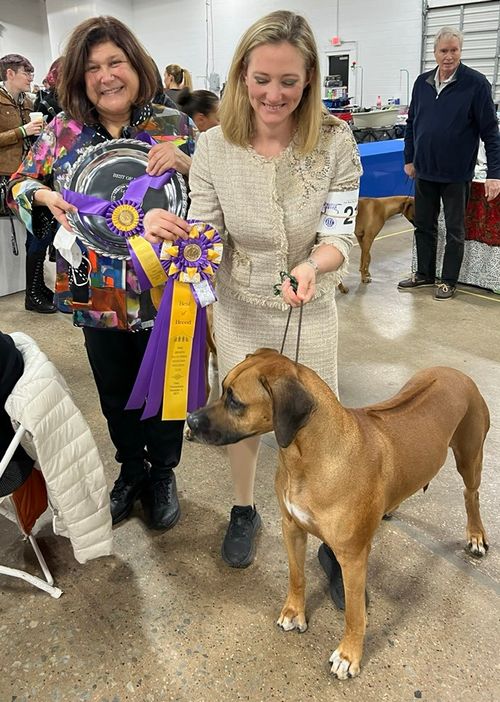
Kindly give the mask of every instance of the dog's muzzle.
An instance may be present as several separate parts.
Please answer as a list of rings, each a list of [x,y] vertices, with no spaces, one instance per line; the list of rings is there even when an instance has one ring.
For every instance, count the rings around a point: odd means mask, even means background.
[[[192,433],[193,438],[204,443],[219,445],[227,443],[222,433],[213,427],[207,412],[205,408],[201,408],[191,413],[186,418],[188,426]]]
[[[210,408],[201,408],[188,415],[186,421],[192,433],[192,437],[200,442],[212,445],[218,445],[218,446],[236,443],[255,434],[254,432],[250,433],[242,433],[231,428],[225,424],[219,428],[215,425],[219,422],[212,421],[210,414]]]

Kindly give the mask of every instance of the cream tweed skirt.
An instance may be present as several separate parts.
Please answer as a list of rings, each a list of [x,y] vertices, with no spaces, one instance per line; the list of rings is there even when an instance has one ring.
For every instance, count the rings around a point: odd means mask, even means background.
[[[225,291],[217,290],[218,302],[214,303],[214,330],[218,361],[218,372],[220,384],[229,371],[249,354],[262,347],[274,348],[280,350],[285,330],[288,312],[264,306],[258,306],[232,297]],[[338,334],[337,311],[334,292],[330,292],[304,306],[303,312],[298,362],[314,370],[338,396],[337,371],[337,340]],[[293,309],[283,354],[295,360],[299,314],[299,308]]]

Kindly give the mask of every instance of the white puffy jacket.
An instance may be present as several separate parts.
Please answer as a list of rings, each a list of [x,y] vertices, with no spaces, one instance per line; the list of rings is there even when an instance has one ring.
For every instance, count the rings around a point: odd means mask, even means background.
[[[108,490],[102,463],[95,443],[88,425],[73,401],[63,377],[29,336],[18,332],[10,334],[24,358],[24,372],[6,401],[5,408],[15,426],[21,424],[28,432],[22,442],[25,449],[38,463],[46,484],[50,505],[54,513],[53,524],[54,532],[70,539],[76,560],[81,563],[94,558],[112,553],[112,529]]]

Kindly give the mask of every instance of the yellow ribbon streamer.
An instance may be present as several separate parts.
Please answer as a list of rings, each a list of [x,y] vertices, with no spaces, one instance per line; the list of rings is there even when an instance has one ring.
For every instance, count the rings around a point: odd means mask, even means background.
[[[150,281],[153,287],[161,285],[167,280],[167,276],[154,249],[150,243],[141,236],[131,236],[129,240],[130,245],[134,251],[146,275]]]
[[[186,418],[188,393],[189,373],[197,312],[197,305],[190,284],[174,281],[173,291],[165,373],[162,420],[182,420]]]

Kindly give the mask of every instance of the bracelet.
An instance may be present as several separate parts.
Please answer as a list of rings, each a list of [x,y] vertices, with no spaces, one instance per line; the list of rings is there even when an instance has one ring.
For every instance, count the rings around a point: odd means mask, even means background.
[[[317,263],[314,259],[310,258],[307,259],[303,262],[307,264],[308,264],[314,268],[316,274],[317,273],[319,272],[319,267]]]
[[[21,125],[20,128],[23,139],[27,137],[27,133],[25,127]]]

